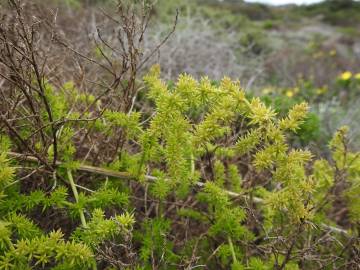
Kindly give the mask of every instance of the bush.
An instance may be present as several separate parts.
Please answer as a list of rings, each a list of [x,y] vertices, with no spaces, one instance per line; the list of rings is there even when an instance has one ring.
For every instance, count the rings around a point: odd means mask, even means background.
[[[321,260],[340,251],[344,256],[333,263],[337,265],[345,263],[356,265],[350,249],[345,251],[337,248],[338,241],[345,243],[349,237],[358,237],[359,205],[356,194],[360,173],[359,154],[347,152],[346,139],[347,128],[340,129],[330,143],[333,161],[315,159],[309,151],[292,148],[287,142],[289,135],[298,131],[305,119],[308,108],[305,102],[294,106],[285,117],[277,118],[276,113],[257,98],[247,99],[238,84],[225,77],[217,87],[205,78],[198,82],[186,75],[182,75],[170,90],[158,77],[158,69],[154,68],[144,79],[148,89],[147,97],[153,102],[155,115],[144,125],[139,112],[126,114],[107,109],[102,121],[96,122],[98,132],[113,136],[113,129],[126,130],[126,146],[118,154],[118,158],[108,165],[114,172],[87,169],[92,180],[83,187],[76,183],[86,167],[75,161],[80,148],[75,139],[65,141],[66,131],[59,138],[59,162],[55,173],[64,181],[48,192],[42,188],[22,191],[23,182],[17,180],[15,165],[8,157],[19,157],[11,153],[11,140],[2,136],[1,177],[3,199],[2,206],[2,257],[0,266],[5,269],[31,267],[43,268],[50,265],[70,269],[95,267],[95,260],[103,268],[106,249],[118,243],[129,243],[116,253],[118,267],[126,258],[133,267],[172,269],[184,265],[206,264],[209,268],[241,269],[247,265],[254,267],[297,269],[301,263],[311,270]],[[63,239],[64,235],[59,231],[46,235],[40,228],[49,212],[63,213],[65,219],[78,220],[70,230],[62,225],[69,233],[70,243]],[[149,208],[139,209],[135,200],[129,203],[129,197],[141,195],[117,179],[125,177],[132,179],[149,190],[145,199],[153,202]],[[339,207],[335,196],[342,196],[349,212],[346,225],[351,232],[333,226],[338,220],[332,218]],[[305,251],[317,256],[305,261],[294,255]],[[80,127],[75,123],[67,122],[66,127],[74,135]],[[315,239],[329,232],[333,238],[321,243]],[[100,173],[110,175],[105,181],[95,175]],[[34,211],[42,213],[40,219],[33,218]],[[45,230],[56,230],[50,221]],[[341,191],[334,189],[334,184],[342,186]],[[69,112],[65,111],[57,117],[63,118]],[[62,106],[70,108],[67,100]],[[28,163],[34,170],[38,165]],[[309,234],[312,248],[308,248]],[[91,128],[87,123],[82,128]],[[134,208],[135,216],[129,213]],[[259,252],[268,249],[273,252]],[[283,240],[277,241],[280,234]],[[48,176],[47,181],[54,181]],[[30,237],[29,230],[34,230]]]
[[[329,143],[328,157],[315,156],[306,148],[308,131],[316,125],[307,103],[283,99],[273,108],[257,97],[249,97],[238,81],[226,78],[215,82],[206,77],[197,80],[185,73],[169,84],[160,78],[160,66],[155,66],[140,80],[138,72],[148,58],[141,58],[142,34],[150,11],[141,3],[128,2],[113,21],[122,20],[119,47],[115,48],[99,32],[95,54],[78,51],[58,36],[47,20],[39,21],[19,2],[10,0],[9,20],[4,19],[0,25],[0,73],[3,79],[0,105],[0,269],[191,269],[201,266],[211,269],[302,269],[358,268],[360,241],[359,237],[360,207],[360,153],[350,150],[347,127],[339,128]],[[96,75],[90,87],[84,80],[62,82],[61,78],[52,76],[52,62],[47,62],[53,51],[40,45],[50,36],[54,38],[53,42],[75,54],[78,66],[88,60],[83,76]],[[305,146],[297,148],[292,142],[300,137]],[[44,35],[33,35],[33,30],[43,31]],[[51,35],[41,27],[51,28]],[[62,55],[68,62],[70,57]]]

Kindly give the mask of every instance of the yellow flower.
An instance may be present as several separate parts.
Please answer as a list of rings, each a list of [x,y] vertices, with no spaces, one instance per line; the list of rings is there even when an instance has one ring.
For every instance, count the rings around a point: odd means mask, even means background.
[[[353,74],[349,71],[346,71],[344,72],[340,75],[340,79],[343,81],[347,81],[351,79],[352,75]]]
[[[337,52],[334,48],[333,51],[332,49],[329,53],[330,56],[336,56]]]
[[[360,73],[355,74],[354,76],[356,80],[360,80]]]
[[[287,90],[286,92],[286,96],[290,98],[294,96],[294,92],[291,90]]]

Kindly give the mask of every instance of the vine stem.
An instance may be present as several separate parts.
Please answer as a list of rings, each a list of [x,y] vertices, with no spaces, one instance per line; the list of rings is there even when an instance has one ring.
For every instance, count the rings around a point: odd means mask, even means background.
[[[70,169],[67,170],[68,179],[72,189],[73,193],[74,196],[77,203],[78,203],[79,199],[79,197],[77,189],[75,183],[73,179],[72,173]],[[83,226],[83,227],[87,227],[87,225],[84,213],[82,209],[79,209],[80,219]]]

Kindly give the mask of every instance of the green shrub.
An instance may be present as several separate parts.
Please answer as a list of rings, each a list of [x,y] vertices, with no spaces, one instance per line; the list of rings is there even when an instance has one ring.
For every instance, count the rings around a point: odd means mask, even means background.
[[[108,108],[98,123],[97,135],[115,136],[115,130],[126,130],[127,147],[119,151],[117,160],[89,172],[90,180],[80,186],[78,176],[86,167],[76,160],[81,146],[71,139],[78,129],[89,129],[92,123],[67,122],[66,126],[71,136],[64,129],[59,138],[59,163],[56,170],[58,177],[67,181],[55,184],[56,188],[47,191],[44,186],[25,190],[19,174],[25,164],[21,160],[16,164],[10,151],[15,149],[8,136],[1,136],[0,180],[1,186],[0,269],[104,269],[111,266],[144,269],[177,269],[201,264],[213,269],[313,269],[318,266],[317,258],[338,267],[345,263],[354,264],[354,259],[350,249],[339,248],[338,243],[346,244],[349,238],[358,240],[359,202],[357,198],[360,175],[359,153],[348,152],[346,138],[347,128],[340,129],[330,143],[332,160],[317,159],[307,150],[293,148],[288,141],[299,133],[300,139],[306,142],[317,122],[316,117],[308,113],[307,103],[294,104],[282,114],[267,106],[258,98],[247,98],[238,83],[225,78],[217,85],[206,78],[197,81],[187,75],[181,75],[171,88],[159,78],[159,69],[155,66],[144,79],[147,89],[147,97],[151,102],[155,114],[146,122],[137,110],[126,114]],[[336,196],[342,197],[348,211],[347,224],[348,232],[338,227],[332,217],[338,206]],[[58,98],[58,104],[52,105],[59,118],[69,115],[69,107],[75,115],[77,110],[69,102],[86,102],[86,100]],[[130,197],[140,196],[133,188],[136,181],[139,187],[149,191],[145,193],[145,209]],[[62,214],[63,220],[60,226],[62,233],[55,222],[47,221],[51,212]],[[306,251],[316,257],[305,260],[295,255]],[[326,232],[334,239],[327,242],[317,241]],[[48,93],[50,100],[63,94],[55,89]],[[110,176],[103,179],[96,176],[102,169]],[[342,258],[332,261],[327,257],[340,253]],[[39,166],[29,161],[26,166],[35,169]],[[53,182],[50,174],[45,181]],[[338,185],[342,185],[342,191],[334,188]],[[133,179],[128,182],[118,178]],[[147,205],[147,200],[152,201],[152,206]]]

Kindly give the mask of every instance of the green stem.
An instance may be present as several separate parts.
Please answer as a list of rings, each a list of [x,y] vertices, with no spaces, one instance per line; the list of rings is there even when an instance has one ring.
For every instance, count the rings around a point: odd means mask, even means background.
[[[237,260],[233,244],[230,236],[228,236],[228,241],[230,248],[230,250],[232,254],[233,262],[236,263],[237,263]]]
[[[191,176],[194,176],[195,170],[195,162],[194,155],[192,152],[190,156],[191,168]]]
[[[136,177],[138,180],[140,177],[143,164],[144,166],[145,158],[145,154],[144,149],[143,151],[139,165]]]
[[[72,173],[70,169],[68,169],[67,172],[68,177],[73,193],[74,196],[77,203],[78,203],[79,199],[79,197],[77,189],[73,179]],[[84,213],[82,209],[79,209],[79,211],[81,222],[83,226],[83,227],[87,227],[87,225]]]

